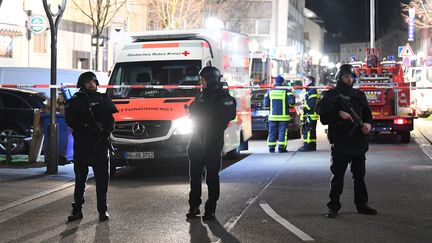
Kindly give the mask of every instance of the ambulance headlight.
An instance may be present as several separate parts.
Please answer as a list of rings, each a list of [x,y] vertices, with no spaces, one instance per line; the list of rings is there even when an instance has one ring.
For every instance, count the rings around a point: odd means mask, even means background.
[[[193,127],[191,119],[189,117],[185,116],[186,117],[182,117],[173,121],[174,134],[179,135],[184,134],[188,134],[192,133],[192,127]]]

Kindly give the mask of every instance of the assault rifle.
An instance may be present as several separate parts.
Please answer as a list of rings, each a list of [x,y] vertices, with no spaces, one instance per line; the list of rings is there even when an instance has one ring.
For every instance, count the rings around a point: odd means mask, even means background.
[[[357,128],[362,128],[364,124],[362,120],[355,110],[354,110],[352,106],[347,103],[346,99],[349,99],[349,96],[344,96],[346,95],[339,94],[342,106],[343,106],[342,108],[349,113],[353,121],[353,127],[349,133],[349,136],[353,136],[352,135]]]
[[[92,150],[96,148],[96,146],[100,144],[100,143],[104,143],[107,145],[111,155],[114,155],[114,151],[115,151],[114,147],[112,145],[110,137],[110,133],[103,128],[102,124],[101,124],[97,122],[89,100],[88,93],[84,92],[88,109],[89,114],[94,127],[97,129],[97,133],[100,137],[93,146]]]

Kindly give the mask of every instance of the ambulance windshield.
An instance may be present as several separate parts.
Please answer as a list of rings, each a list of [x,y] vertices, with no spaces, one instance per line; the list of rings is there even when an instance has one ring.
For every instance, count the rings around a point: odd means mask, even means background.
[[[107,89],[107,94],[115,99],[128,98],[157,98],[180,97],[194,97],[200,90],[196,88],[187,87],[199,85],[199,78],[198,73],[201,68],[201,60],[176,60],[174,61],[162,61],[119,63],[116,64],[109,81],[109,85],[124,85],[127,87],[113,88]],[[138,87],[142,85],[161,86],[163,87]],[[162,86],[174,86],[179,86],[178,88],[166,87]],[[137,85],[135,88],[128,85]]]

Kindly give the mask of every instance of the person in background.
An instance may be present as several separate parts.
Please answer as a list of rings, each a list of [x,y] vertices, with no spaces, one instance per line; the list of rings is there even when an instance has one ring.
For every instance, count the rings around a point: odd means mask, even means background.
[[[312,75],[304,78],[304,86],[306,86],[306,92],[304,102],[303,113],[301,118],[303,138],[304,142],[302,146],[297,150],[301,152],[316,151],[316,128],[319,117],[315,110],[315,107],[319,98],[319,94],[315,88],[311,88],[311,86],[315,86],[315,79]]]
[[[295,97],[290,89],[283,89],[279,87],[284,85],[284,80],[279,74],[275,80],[274,88],[267,90],[263,102],[263,106],[271,108],[268,116],[269,132],[267,142],[269,149],[270,154],[275,152],[276,145],[278,145],[278,152],[282,153],[287,152],[288,121],[290,121],[289,108],[294,107],[295,103]]]

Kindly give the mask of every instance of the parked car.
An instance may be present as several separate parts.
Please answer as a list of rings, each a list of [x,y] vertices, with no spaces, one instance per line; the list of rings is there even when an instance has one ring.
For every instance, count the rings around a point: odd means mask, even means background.
[[[263,102],[264,96],[267,90],[252,90],[251,95],[251,100],[252,122],[252,129],[253,133],[268,133],[268,121],[269,109],[263,108]],[[301,136],[300,116],[301,116],[300,108],[296,104],[296,106],[289,109],[289,114],[291,117],[288,127],[288,137],[293,139],[300,138]],[[296,99],[297,101],[297,94]]]
[[[22,89],[0,88],[0,136],[0,148],[0,154],[5,154],[6,150],[7,140],[6,135],[22,135],[30,137],[32,135],[34,111],[36,109],[45,109],[47,102],[47,98],[44,94],[40,92]],[[27,153],[28,149],[28,142],[23,141],[21,142],[13,143],[10,151],[14,154],[21,153]]]

